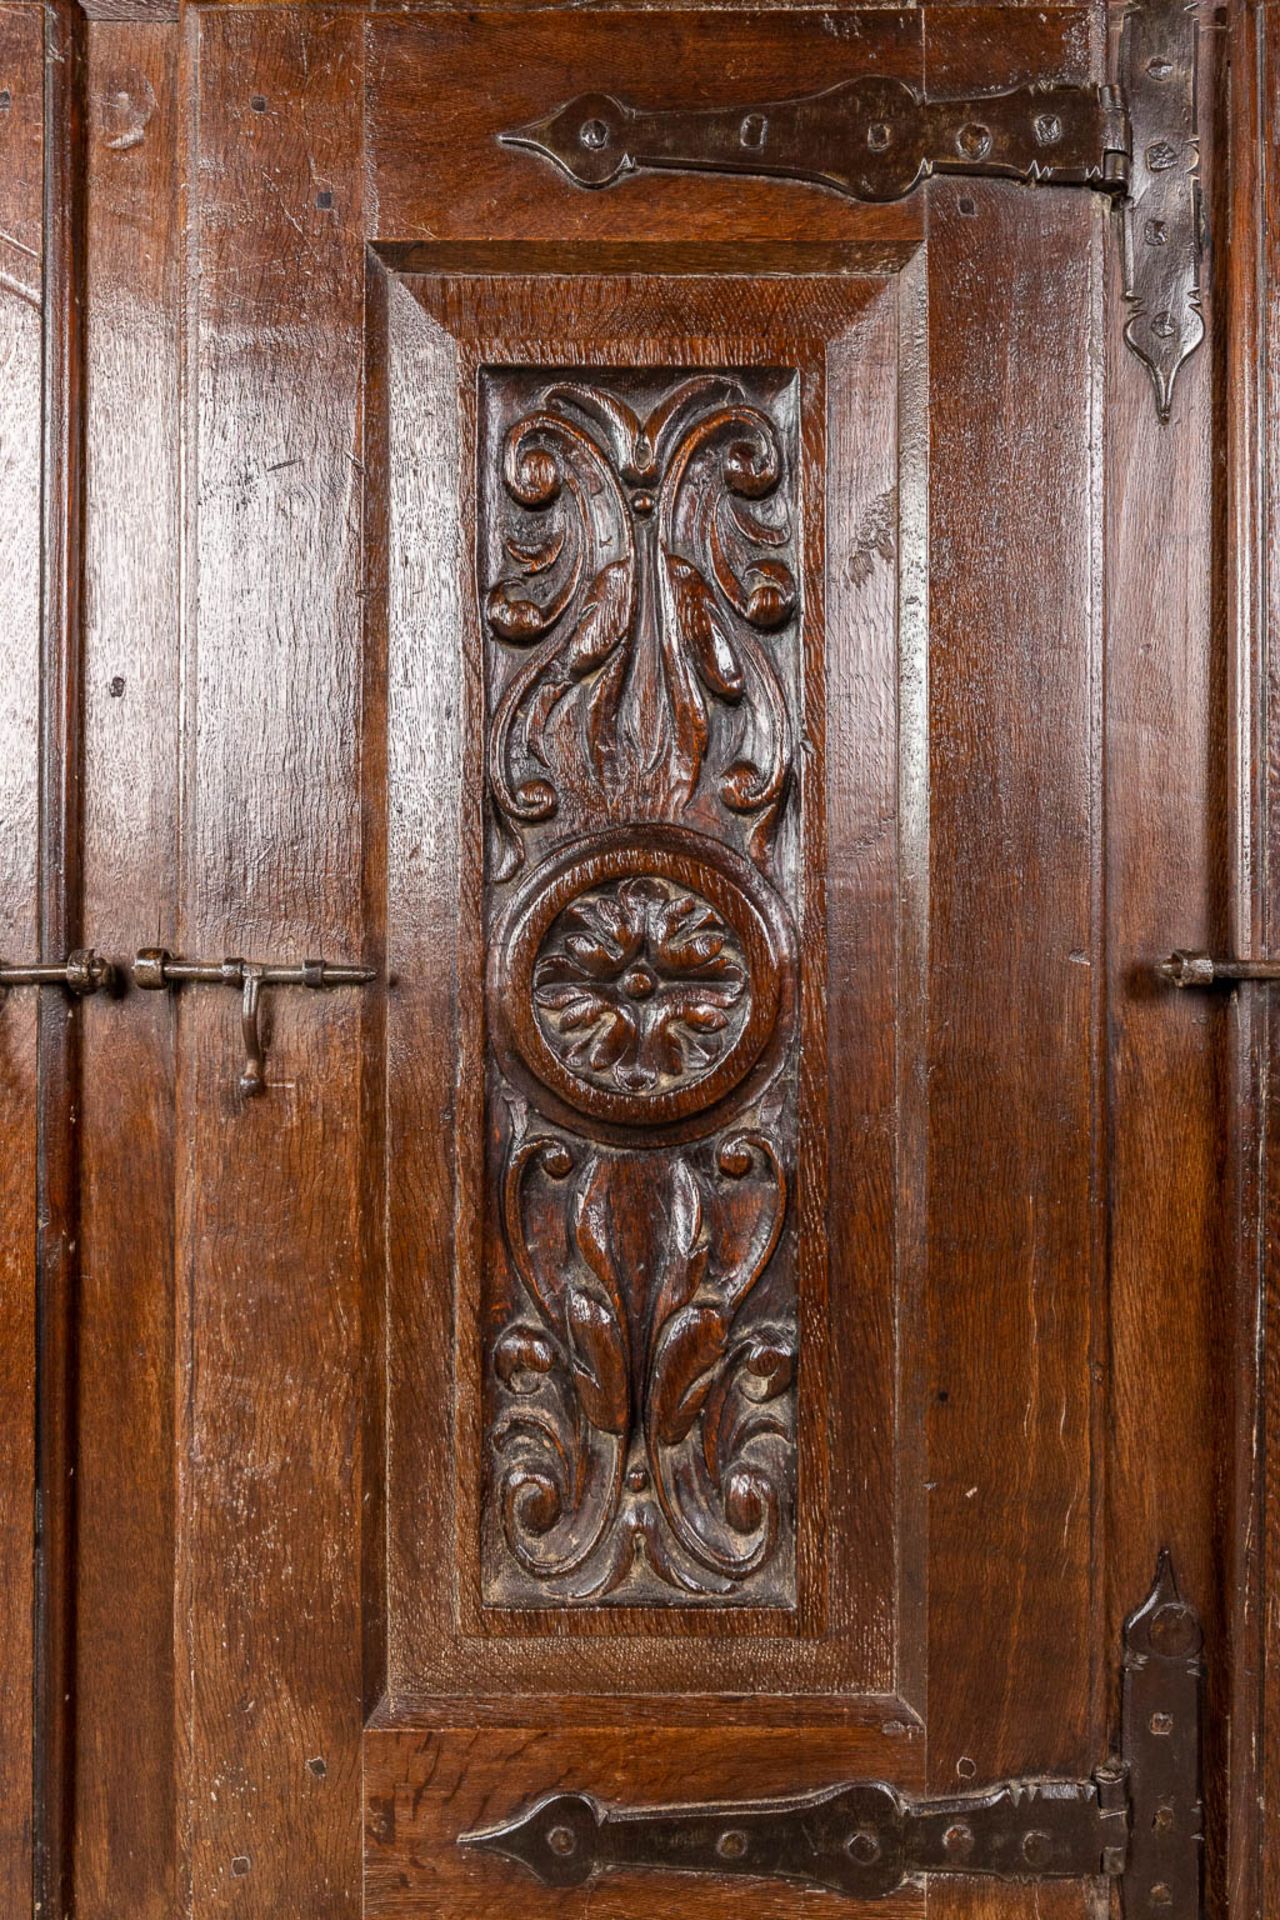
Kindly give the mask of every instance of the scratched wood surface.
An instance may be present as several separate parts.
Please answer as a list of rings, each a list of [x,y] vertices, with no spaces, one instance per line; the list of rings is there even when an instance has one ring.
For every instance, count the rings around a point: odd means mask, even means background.
[[[133,993],[90,1000],[84,1008],[80,1307],[76,1716],[81,1763],[74,1778],[75,1910],[83,1916],[169,1916],[177,1902],[174,1617],[174,1008],[162,997]],[[179,114],[177,29],[105,22],[90,25],[86,38],[85,598],[83,627],[85,744],[83,850],[85,913],[100,949],[126,956],[141,943],[175,946],[178,821],[178,570],[179,554],[177,144]]]
[[[197,159],[188,208],[200,277],[188,285],[187,444],[191,461],[184,604],[183,864],[178,934],[187,953],[359,959],[364,941],[360,856],[360,401],[364,239],[359,138],[363,40],[356,15],[285,11],[192,13],[186,22],[185,72]],[[318,1010],[283,992],[272,1007],[268,1091],[255,1105],[237,1093],[240,1041],[235,1001],[219,990],[192,994],[178,1007],[178,1381],[177,1647],[185,1897],[193,1914],[305,1912],[326,1920],[359,1913],[360,1694],[361,1010],[354,995],[336,995]]]
[[[10,962],[35,953],[38,945],[38,755],[41,647],[41,465],[39,423],[42,410],[41,304],[43,239],[43,21],[37,7],[7,6],[0,10],[0,57],[7,103],[0,120],[0,269],[0,447],[0,565],[6,585],[6,614],[0,625],[0,815],[6,824],[0,855],[0,953]],[[0,1633],[5,1651],[0,1670],[0,1899],[14,1912],[29,1912],[32,1896],[32,1530],[35,1426],[36,996],[27,989],[0,998],[0,1476]]]
[[[0,1003],[3,1619],[0,1885],[15,1913],[31,1908],[31,1568],[37,1051],[46,1077],[45,1284],[55,1309],[42,1434],[58,1483],[46,1673],[69,1676],[38,1812],[68,1912],[90,1918],[521,1914],[816,1915],[831,1899],[774,1883],[614,1876],[587,1893],[554,1893],[456,1837],[563,1786],[650,1804],[790,1792],[862,1775],[941,1794],[1021,1771],[1087,1773],[1115,1744],[1118,1629],[1167,1541],[1209,1636],[1208,1914],[1254,1916],[1280,1885],[1250,1804],[1280,1765],[1280,1720],[1256,1681],[1280,1500],[1254,1449],[1258,1231],[1263,1022],[1243,1005],[1157,991],[1150,967],[1173,944],[1275,944],[1262,896],[1275,785],[1263,554],[1275,531],[1250,477],[1276,408],[1255,370],[1276,306],[1257,307],[1259,259],[1220,236],[1261,231],[1258,103],[1278,100],[1271,9],[1233,9],[1230,73],[1205,46],[1206,112],[1234,116],[1233,147],[1205,137],[1209,340],[1181,376],[1172,424],[1157,426],[1147,374],[1126,351],[1114,231],[1095,196],[953,179],[884,209],[789,184],[672,173],[592,194],[493,136],[589,86],[698,106],[814,91],[848,61],[954,92],[1103,74],[1107,25],[1101,8],[686,6],[335,8],[99,0],[54,8],[50,30],[85,59],[54,66],[48,148],[70,191],[42,207],[40,7],[0,0],[0,444],[0,554],[8,595],[0,635],[1,957],[80,934],[119,958],[156,941],[197,956],[370,959],[390,976],[365,996],[272,995],[266,1098],[241,1098],[236,997],[212,987],[67,1005],[20,991]],[[485,410],[574,364],[625,399],[690,369],[747,368],[747,403],[787,423],[774,370],[802,369],[793,565],[811,619],[789,899],[802,931],[798,976],[827,988],[799,1052],[801,1194],[786,1247],[800,1278],[794,1571],[755,1600],[528,1607],[481,1565],[504,1295],[477,1254],[484,1208],[483,623],[502,527],[486,527]],[[1098,1888],[953,1880],[908,1889],[883,1910],[967,1920],[1093,1920]],[[42,373],[39,256],[54,242],[62,329]],[[67,418],[52,442],[41,633],[41,386]],[[586,1398],[619,1426],[599,1375]]]

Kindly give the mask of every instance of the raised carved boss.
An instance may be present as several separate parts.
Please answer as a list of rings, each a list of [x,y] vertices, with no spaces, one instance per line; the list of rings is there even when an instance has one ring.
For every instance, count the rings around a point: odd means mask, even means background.
[[[491,949],[495,1043],[509,1075],[527,1088],[536,1104],[574,1126],[585,1118],[612,1126],[707,1132],[724,1119],[722,1104],[746,1079],[774,1037],[781,1015],[789,1011],[793,954],[789,923],[778,896],[747,859],[687,831],[622,828],[585,847],[571,846],[544,864],[513,900]]]

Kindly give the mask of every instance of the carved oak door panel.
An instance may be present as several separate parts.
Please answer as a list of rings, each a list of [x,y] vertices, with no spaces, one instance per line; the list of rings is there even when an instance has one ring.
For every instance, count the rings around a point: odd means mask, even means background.
[[[1240,699],[1222,636],[1223,298],[1212,218],[1200,292],[1177,263],[1164,305],[1128,300],[1113,192],[1117,19],[1098,7],[190,7],[91,21],[79,52],[86,144],[83,920],[96,945],[366,965],[371,984],[322,996],[264,988],[265,1091],[247,1098],[228,997],[202,989],[84,1007],[76,1603],[62,1650],[77,1711],[42,1867],[80,1920],[282,1920],[813,1916],[879,1891],[882,1913],[1080,1920],[1107,1911],[1105,1844],[1071,1869],[1024,1818],[1013,1863],[954,1814],[923,1840],[902,1806],[1030,1778],[1085,1782],[1063,1805],[1103,1821],[1121,1737],[1122,1629],[1166,1547],[1204,1625],[1209,1914],[1245,1841],[1225,1790],[1240,1624],[1228,1572],[1245,1496],[1246,1017],[1159,982],[1165,952],[1234,938],[1226,871]],[[764,1850],[755,1816],[679,1830],[660,1857],[585,1864],[584,1800],[530,1846],[482,1844],[557,1793],[629,1810],[789,1801],[877,1781],[906,1863],[873,1886],[889,1828],[854,1819],[830,1882]],[[905,87],[948,107],[934,177],[882,198]],[[872,78],[843,173],[793,102]],[[1166,1582],[1130,1638],[1131,1672],[1195,1655]],[[1225,219],[1214,49],[1203,44],[1204,206]],[[1170,212],[1195,163],[1187,126],[1150,246],[1195,246]],[[173,851],[140,924],[137,896],[147,836]],[[1144,1920],[1201,1920],[1185,1880],[1148,1910]],[[182,220],[163,273],[145,242],[161,207]],[[154,1491],[145,1519],[120,1527],[130,1471]],[[160,528],[149,557],[116,539],[120,515]],[[114,1113],[133,1112],[147,1149],[123,1165]],[[152,457],[120,458],[142,393]],[[810,158],[767,166],[785,132]]]

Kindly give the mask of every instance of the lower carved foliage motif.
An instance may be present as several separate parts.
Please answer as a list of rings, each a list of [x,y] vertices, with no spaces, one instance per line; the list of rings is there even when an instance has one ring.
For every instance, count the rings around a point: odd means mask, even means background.
[[[793,566],[796,425],[793,375],[754,368],[740,373],[544,375],[489,371],[482,376],[482,551],[499,557],[486,583],[482,564],[490,818],[497,835],[485,893],[491,1209],[483,1598],[511,1608],[657,1604],[794,1606],[796,1308],[786,1170],[794,1154],[796,950],[776,827],[792,798],[792,741],[799,736],[798,588]]]
[[[493,1431],[502,1537],[513,1567],[547,1600],[582,1601],[643,1597],[655,1587],[693,1598],[770,1590],[762,1569],[786,1576],[791,1555],[779,1549],[787,1523],[794,1329],[780,1317],[750,1312],[752,1297],[776,1249],[786,1211],[786,1183],[774,1149],[762,1135],[745,1132],[725,1137],[708,1160],[677,1153],[656,1167],[651,1156],[602,1151],[534,1130],[513,1141],[504,1180],[502,1224],[523,1299],[496,1343],[492,1362],[506,1401]]]

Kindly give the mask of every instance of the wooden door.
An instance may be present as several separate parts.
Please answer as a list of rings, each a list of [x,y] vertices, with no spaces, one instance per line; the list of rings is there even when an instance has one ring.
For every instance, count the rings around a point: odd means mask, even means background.
[[[1267,610],[1267,104],[1276,90],[1267,9],[1207,9],[1198,27],[1203,342],[1188,284],[1167,419],[1150,374],[1170,311],[1127,298],[1115,191],[997,177],[1008,104],[957,116],[935,176],[892,199],[860,194],[898,124],[868,95],[851,181],[771,174],[779,104],[871,77],[960,103],[1042,85],[1105,122],[1122,26],[1100,6],[396,8],[3,0],[0,90],[4,960],[93,947],[121,969],[114,992],[14,986],[1,1005],[5,1713],[0,1719],[4,1910],[80,1920],[812,1916],[879,1894],[879,1912],[997,1920],[1258,1915],[1270,1910],[1258,1812],[1272,1779],[1261,1662],[1272,1505],[1263,1496],[1266,1008],[1258,989],[1178,994],[1159,970],[1172,947],[1254,956],[1270,949]],[[1042,1794],[920,1811],[1007,1781],[1076,1780],[1089,1836],[1103,1836],[1096,1769],[1178,1750],[1170,1813],[1112,1783],[1131,1872],[1063,1842]],[[1203,1630],[1203,1753],[1190,1725],[1200,1640],[1164,1577],[1165,1643],[1129,1633],[1130,1678],[1179,1668],[1178,1707],[1120,1708],[1125,1629],[1165,1549]],[[265,1088],[244,1091],[243,967],[180,983],[147,948],[190,964],[357,965],[368,982],[261,984]],[[763,1834],[757,1805],[883,1781],[802,1855]],[[596,1862],[593,1820],[666,1807],[675,1835]],[[684,115],[657,163],[617,167],[636,110]],[[548,1795],[575,1795],[528,1845],[459,1845],[520,1821]],[[931,1817],[937,1857],[878,1868]],[[1051,148],[1059,101],[1011,94]],[[1187,185],[1195,127],[1173,116],[1173,177]],[[1133,168],[1168,167],[1141,127]],[[1204,1793],[1202,1899],[1192,1802]]]

